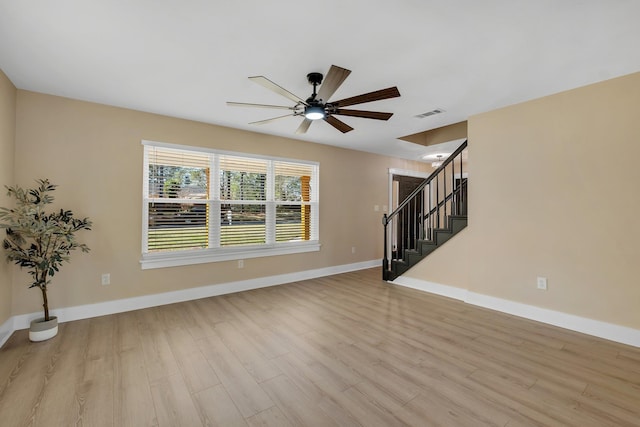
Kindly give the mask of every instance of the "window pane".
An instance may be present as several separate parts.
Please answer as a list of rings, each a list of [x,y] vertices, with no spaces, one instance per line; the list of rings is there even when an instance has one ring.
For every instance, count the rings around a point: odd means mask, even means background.
[[[276,241],[280,242],[310,240],[311,220],[311,210],[309,205],[298,205],[294,206],[290,205],[276,205]]]
[[[187,151],[156,147],[150,147],[148,155],[149,165],[148,176],[148,197],[153,198],[177,198],[204,199],[208,198],[209,165],[210,161],[208,155],[201,153],[192,153]]]
[[[220,200],[235,200],[239,201],[243,200],[262,201],[266,200],[266,188],[267,160],[254,159],[224,155],[220,155]]]
[[[207,204],[155,203],[149,203],[148,240],[148,248],[149,252],[156,251],[189,249],[206,248],[208,245]]]
[[[266,206],[261,204],[254,205],[226,204],[221,205],[221,215],[220,246],[228,246],[258,244],[262,244],[266,243]]]
[[[241,201],[245,200],[258,201],[262,201],[266,200],[266,174],[249,172],[227,171],[220,171],[220,200],[232,200]]]
[[[275,200],[280,201],[309,201],[311,196],[311,178],[313,175],[313,166],[309,165],[277,161],[274,162],[275,180]]]
[[[302,201],[302,186],[300,177],[292,176],[276,175],[275,180],[275,200],[280,201]]]
[[[165,198],[208,199],[208,169],[179,167],[159,165],[149,165],[149,198]]]

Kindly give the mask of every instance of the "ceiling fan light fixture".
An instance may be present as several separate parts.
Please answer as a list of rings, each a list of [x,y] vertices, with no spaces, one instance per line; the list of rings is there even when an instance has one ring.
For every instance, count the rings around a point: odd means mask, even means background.
[[[305,108],[304,116],[308,119],[311,120],[316,120],[325,118],[325,111],[323,107],[318,105],[311,105]]]
[[[451,153],[437,153],[433,154],[428,154],[421,157],[425,160],[430,160],[432,161],[431,166],[435,168],[436,168],[442,165],[444,161],[445,160],[449,157]]]

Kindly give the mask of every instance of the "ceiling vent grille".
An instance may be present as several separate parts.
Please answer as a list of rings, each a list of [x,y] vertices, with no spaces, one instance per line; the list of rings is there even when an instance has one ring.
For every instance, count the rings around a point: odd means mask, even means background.
[[[440,109],[435,109],[430,111],[414,116],[417,118],[424,118],[438,114],[442,113],[446,110]]]

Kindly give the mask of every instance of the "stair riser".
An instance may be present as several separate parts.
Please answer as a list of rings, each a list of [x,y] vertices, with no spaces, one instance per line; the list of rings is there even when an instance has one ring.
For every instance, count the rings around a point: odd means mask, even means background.
[[[453,237],[453,233],[449,231],[440,231],[436,232],[436,238],[435,240],[438,246],[443,244],[447,241]]]
[[[465,219],[453,219],[451,223],[451,229],[453,234],[457,234],[459,232],[467,226],[467,220]]]
[[[397,276],[399,276],[405,273],[405,272],[409,270],[410,266],[406,265],[399,264],[395,264],[394,269],[393,271],[395,272]]]
[[[406,260],[409,267],[411,267],[416,264],[426,256],[419,253],[411,253],[413,254],[409,254]]]
[[[392,261],[391,264],[392,269],[389,273],[389,278],[386,280],[391,280],[403,274],[431,253],[435,251],[438,247],[450,240],[453,236],[462,230],[467,227],[467,219],[462,217],[449,218],[449,229],[438,229],[433,231],[434,241],[419,241],[416,250],[409,250],[405,251],[404,261]]]
[[[428,255],[432,252],[437,249],[437,245],[429,243],[425,243],[421,245],[420,246],[420,252],[423,257]]]

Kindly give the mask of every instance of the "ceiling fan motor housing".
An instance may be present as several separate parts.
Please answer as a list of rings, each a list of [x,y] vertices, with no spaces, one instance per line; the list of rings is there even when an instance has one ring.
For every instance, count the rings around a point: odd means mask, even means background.
[[[306,75],[309,83],[313,85],[320,85],[322,82],[323,78],[323,74],[318,72],[312,72]]]

